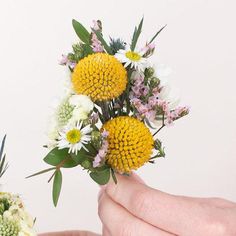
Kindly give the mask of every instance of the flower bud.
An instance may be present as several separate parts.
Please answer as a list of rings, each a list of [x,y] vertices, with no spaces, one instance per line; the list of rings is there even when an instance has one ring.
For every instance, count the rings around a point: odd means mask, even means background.
[[[95,148],[99,149],[101,145],[102,137],[100,132],[98,131],[92,131],[91,135],[91,139],[92,143],[93,144]]]
[[[145,73],[144,71],[145,77],[149,78],[153,76],[155,71],[154,68],[150,67],[146,69],[145,68]]]
[[[88,160],[86,160],[82,162],[81,165],[82,167],[86,169],[90,169],[92,166],[91,162]]]
[[[152,87],[152,88],[156,87],[160,84],[160,80],[156,77],[152,77],[150,80],[150,87]]]

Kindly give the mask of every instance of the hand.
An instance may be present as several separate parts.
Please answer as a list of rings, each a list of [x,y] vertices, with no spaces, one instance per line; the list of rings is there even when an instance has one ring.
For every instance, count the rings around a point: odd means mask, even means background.
[[[169,236],[173,235],[186,236],[236,236],[236,204],[226,200],[215,198],[196,198],[172,195],[150,188],[138,179],[133,173],[130,177],[121,176],[117,176],[119,184],[115,185],[112,180],[107,186],[102,187],[99,197],[99,215],[103,224],[103,236]]]
[[[65,231],[63,232],[57,232],[47,233],[39,234],[39,236],[98,236],[100,235],[91,232],[83,231]]]

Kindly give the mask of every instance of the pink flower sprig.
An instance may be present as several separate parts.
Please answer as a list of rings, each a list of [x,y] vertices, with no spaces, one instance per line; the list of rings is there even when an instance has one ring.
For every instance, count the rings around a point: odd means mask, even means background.
[[[104,51],[103,48],[102,44],[98,39],[95,33],[93,32],[92,33],[92,39],[91,37],[92,44],[92,48],[94,52],[102,52]],[[101,22],[97,20],[98,21],[94,20],[93,21],[93,26],[91,27],[93,31],[94,31],[100,31],[101,33],[102,29]]]
[[[109,145],[107,139],[107,138],[109,134],[108,132],[104,130],[102,133],[102,137],[103,139],[101,147],[98,152],[98,153],[95,157],[93,162],[93,166],[94,168],[98,167],[102,164],[104,163],[105,159],[108,149]]]

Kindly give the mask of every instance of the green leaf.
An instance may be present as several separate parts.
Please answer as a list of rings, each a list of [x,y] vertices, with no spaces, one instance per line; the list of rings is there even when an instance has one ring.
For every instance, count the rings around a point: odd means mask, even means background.
[[[93,32],[96,34],[96,35],[99,41],[100,41],[107,53],[112,55],[113,54],[111,49],[104,39],[101,33],[102,32],[96,31]]]
[[[79,164],[77,160],[71,157],[72,156],[68,153],[68,149],[62,149],[54,148],[54,149],[50,151],[44,159],[45,162],[50,165],[55,166],[61,165],[61,167],[68,168],[72,168],[78,165]]]
[[[55,170],[56,168],[57,167],[53,167],[51,168],[50,168],[43,170],[31,175],[26,177],[26,178],[30,178],[35,176],[43,174],[52,170]]]
[[[135,28],[132,40],[131,47],[131,51],[135,51],[134,50],[136,46],[137,42],[142,30],[143,22],[144,18],[142,18],[138,27],[139,28],[135,27]]]
[[[155,39],[167,25],[166,25],[162,27],[153,37],[148,44],[152,43]]]
[[[5,165],[6,156],[5,154],[3,158],[0,162],[0,179],[2,177],[8,168],[9,166],[7,162]]]
[[[59,168],[58,170],[56,170],[53,183],[53,193],[52,191],[53,198],[53,202],[55,207],[56,207],[58,202],[61,190],[62,182],[62,174]]]
[[[107,184],[110,178],[110,169],[108,168],[101,171],[97,171],[93,172],[90,173],[90,177],[97,183],[100,185],[104,185]]]
[[[6,136],[6,134],[3,139],[1,144],[0,155],[0,162],[3,154],[5,144]]]
[[[73,27],[77,35],[80,39],[80,40],[86,44],[88,44],[89,46],[90,42],[90,34],[83,25],[74,19],[73,18],[72,23]]]
[[[117,179],[114,171],[111,167],[111,173],[113,180],[115,183],[116,185],[117,183]]]

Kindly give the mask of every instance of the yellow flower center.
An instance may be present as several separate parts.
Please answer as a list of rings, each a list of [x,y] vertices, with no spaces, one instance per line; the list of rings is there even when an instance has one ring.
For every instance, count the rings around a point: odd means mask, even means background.
[[[71,129],[73,130],[68,131],[66,135],[66,138],[69,143],[74,144],[78,143],[81,139],[81,134],[80,130],[76,129]]]
[[[127,82],[127,72],[123,65],[117,60],[114,56],[103,53],[96,53],[86,57],[79,61],[73,72],[72,77],[72,81],[74,89],[78,94],[83,94],[88,96],[94,101],[99,101],[110,100],[119,97],[123,92],[126,88]]]
[[[144,123],[135,118],[126,116],[120,116],[108,121],[104,124],[102,128],[109,132],[108,141],[109,146],[106,158],[108,163],[111,167],[119,172],[124,173],[128,173],[139,168],[147,162],[148,162],[152,153],[154,142],[152,135],[149,129],[145,125]]]
[[[136,62],[140,60],[141,58],[141,57],[138,53],[130,51],[129,51],[127,52],[126,52],[125,56],[132,61],[136,61]]]

